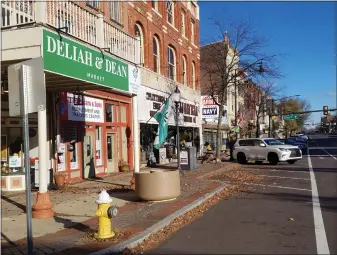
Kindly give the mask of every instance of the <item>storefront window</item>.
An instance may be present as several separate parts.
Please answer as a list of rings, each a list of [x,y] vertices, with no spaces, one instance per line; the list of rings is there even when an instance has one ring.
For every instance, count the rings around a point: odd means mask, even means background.
[[[102,165],[103,161],[102,163],[102,127],[96,126],[96,165],[98,166]]]
[[[64,133],[64,128],[61,128],[60,133],[60,139],[57,150],[58,160],[57,158],[58,163],[57,168],[58,171],[65,171],[65,166],[66,158],[65,160],[66,155],[65,150]]]
[[[122,123],[126,123],[127,122],[126,119],[126,107],[124,106],[120,106],[121,114],[121,121]]]
[[[70,153],[70,169],[78,169],[78,151],[77,134],[77,130],[76,126],[71,126],[69,129],[69,137],[70,142],[68,146],[68,150]]]
[[[105,104],[106,112],[106,122],[115,122],[114,109],[114,105],[110,104]]]

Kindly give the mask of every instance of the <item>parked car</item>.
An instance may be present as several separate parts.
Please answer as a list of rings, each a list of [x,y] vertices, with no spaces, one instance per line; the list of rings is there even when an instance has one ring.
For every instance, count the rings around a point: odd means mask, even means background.
[[[300,133],[295,134],[293,137],[296,137],[304,139],[307,141],[309,140],[309,137],[307,135]]]
[[[298,160],[302,159],[302,153],[298,146],[295,146],[287,144],[282,144],[279,140],[272,138],[260,138],[262,139],[254,138],[250,138],[246,139],[240,139],[235,143],[233,153],[233,157],[241,164],[245,164],[249,160],[254,160],[258,163],[261,163],[266,160],[272,165],[276,165],[280,162],[287,162],[290,164],[294,164]]]
[[[308,147],[308,145],[306,141],[302,139],[299,139],[295,137],[290,137],[292,138],[282,139],[277,139],[280,141],[285,144],[287,144],[297,146],[301,149],[302,153],[307,153]]]

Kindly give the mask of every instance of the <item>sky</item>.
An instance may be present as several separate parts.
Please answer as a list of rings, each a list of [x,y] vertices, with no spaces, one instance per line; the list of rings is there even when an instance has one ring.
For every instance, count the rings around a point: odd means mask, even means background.
[[[283,56],[278,59],[278,65],[284,77],[275,83],[284,88],[282,96],[302,95],[300,98],[308,100],[310,102],[312,110],[321,110],[325,104],[331,109],[336,107],[336,85],[337,13],[337,2],[254,2],[198,1],[200,9],[200,38],[201,44],[211,38],[220,36],[219,31],[214,25],[210,18],[216,17],[221,19],[221,21],[238,21],[240,20],[249,21],[255,31],[258,35],[270,40],[264,50],[268,54],[280,54]],[[313,113],[308,121],[312,122],[320,122],[321,113]]]

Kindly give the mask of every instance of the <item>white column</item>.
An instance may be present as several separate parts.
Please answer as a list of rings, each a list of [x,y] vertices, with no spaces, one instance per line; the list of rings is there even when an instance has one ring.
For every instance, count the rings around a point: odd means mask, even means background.
[[[36,23],[47,23],[47,2],[45,1],[36,1],[35,4],[35,17]]]
[[[46,109],[42,110],[38,110],[38,140],[39,148],[38,146],[39,162],[39,192],[42,193],[46,193],[48,190],[47,175],[48,177],[48,164],[47,143],[47,120]]]
[[[103,48],[105,47],[104,42],[104,17],[102,13],[98,13],[100,14],[97,14],[96,26],[97,46],[101,48]]]
[[[204,142],[203,138],[203,134],[202,123],[200,123],[199,130],[200,143],[199,146],[200,147],[199,150],[199,154],[200,156],[203,155]]]
[[[139,172],[140,170],[140,137],[139,132],[140,134],[138,119],[138,103],[137,96],[133,96],[132,100],[133,112],[133,131],[134,157],[134,166],[135,172]]]

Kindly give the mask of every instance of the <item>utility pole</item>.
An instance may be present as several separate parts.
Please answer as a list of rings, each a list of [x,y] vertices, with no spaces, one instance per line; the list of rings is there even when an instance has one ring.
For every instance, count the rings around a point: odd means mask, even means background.
[[[234,105],[235,109],[234,107],[235,121],[235,126],[237,126],[237,87],[236,72],[236,68],[235,70],[235,75],[234,88],[235,92],[234,90],[234,99],[235,107]]]

